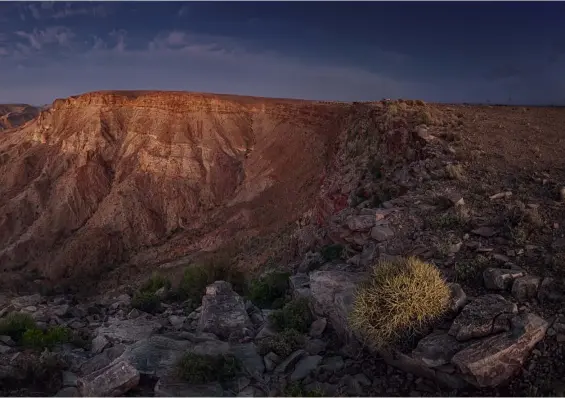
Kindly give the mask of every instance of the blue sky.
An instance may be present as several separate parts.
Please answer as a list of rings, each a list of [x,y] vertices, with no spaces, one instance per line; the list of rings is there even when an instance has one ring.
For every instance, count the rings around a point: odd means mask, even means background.
[[[0,102],[52,103],[53,99],[95,90],[134,89],[183,90],[279,97],[350,101],[379,100],[383,98],[414,98],[443,102],[506,102],[536,104],[565,104],[565,2],[268,2],[123,2],[119,3],[105,2],[0,2]]]

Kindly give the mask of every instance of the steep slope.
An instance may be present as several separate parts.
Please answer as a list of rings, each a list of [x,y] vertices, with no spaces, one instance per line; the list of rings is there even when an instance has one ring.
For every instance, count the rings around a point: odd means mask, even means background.
[[[38,108],[25,104],[0,104],[0,131],[21,126],[22,125],[36,117],[40,111]]]
[[[161,247],[150,259],[154,263],[218,244],[242,230],[261,232],[295,220],[309,205],[316,191],[316,186],[347,106],[337,104],[172,92],[97,92],[55,101],[50,109],[44,111],[32,122],[18,129],[6,131],[0,138],[0,262],[5,281],[11,280],[8,275],[24,275],[29,280],[46,277],[50,281],[72,280],[104,276],[105,271],[124,263],[150,249]]]

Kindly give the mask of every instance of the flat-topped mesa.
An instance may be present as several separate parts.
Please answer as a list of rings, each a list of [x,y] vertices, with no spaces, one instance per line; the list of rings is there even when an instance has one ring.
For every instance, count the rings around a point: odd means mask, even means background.
[[[244,231],[248,228],[260,230],[291,221],[307,209],[316,192],[314,181],[318,181],[339,130],[347,106],[302,101],[177,92],[95,92],[56,101],[33,121],[0,137],[0,264],[4,272],[32,266],[53,279],[83,275],[97,275],[101,267],[121,263],[140,250],[165,243],[173,235],[186,230],[204,241],[220,227],[230,227],[226,220],[240,220],[230,229]],[[194,241],[185,241],[187,251],[199,248]],[[229,241],[229,235],[222,233],[220,237]],[[249,216],[237,217],[242,211]]]

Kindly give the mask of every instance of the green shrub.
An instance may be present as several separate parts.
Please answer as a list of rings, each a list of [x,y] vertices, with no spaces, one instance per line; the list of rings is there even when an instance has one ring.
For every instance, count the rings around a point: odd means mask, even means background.
[[[303,335],[294,329],[287,329],[273,336],[266,337],[259,342],[259,351],[261,355],[265,355],[270,352],[273,352],[282,358],[285,358],[304,345],[305,339]]]
[[[132,307],[148,313],[155,313],[159,311],[161,307],[161,302],[159,298],[152,292],[147,291],[145,292],[136,292],[133,297],[132,302]]]
[[[290,274],[286,272],[271,272],[259,278],[252,280],[248,288],[248,298],[256,305],[262,308],[272,308],[274,303],[284,298],[289,288],[289,280]]]
[[[22,344],[27,347],[39,350],[43,350],[45,347],[50,349],[59,344],[63,344],[69,342],[71,338],[71,332],[67,328],[59,326],[51,327],[45,331],[35,328],[28,329],[22,336]]]
[[[6,335],[10,337],[17,342],[20,342],[24,333],[29,329],[36,329],[36,324],[31,315],[23,313],[13,312],[9,314],[4,318],[0,320],[0,335]]]
[[[186,353],[177,364],[177,370],[179,377],[192,384],[203,384],[215,381],[224,381],[234,377],[240,369],[240,365],[235,357],[229,355],[221,356],[200,355],[193,353]]]
[[[378,348],[392,344],[408,334],[419,333],[430,322],[437,319],[446,311],[450,296],[450,291],[437,268],[433,265],[412,257],[389,261],[378,262],[374,267],[370,279],[357,290],[350,318],[350,323],[353,329],[366,339],[366,344]]]
[[[169,290],[171,286],[170,280],[163,276],[158,274],[154,274],[151,278],[144,283],[138,291],[145,293],[150,292],[148,293],[153,293],[157,292],[161,288],[165,287],[166,290]]]
[[[273,324],[278,330],[293,329],[304,333],[308,332],[313,320],[313,318],[309,306],[309,301],[305,298],[301,298],[290,301],[282,309],[273,311],[270,316],[270,319]]]
[[[331,261],[342,258],[341,257],[344,249],[342,245],[336,244],[332,244],[334,245],[327,245],[321,248],[321,254],[323,258],[327,261]]]
[[[206,287],[210,284],[218,280],[223,280],[230,283],[235,291],[240,294],[244,294],[245,290],[245,279],[243,274],[237,270],[230,269],[225,265],[215,265],[210,262],[205,262],[201,264],[192,265],[186,268],[180,283],[175,293],[176,297],[180,300],[185,300],[189,299],[195,302],[200,302],[205,292]]]
[[[472,280],[478,278],[487,267],[489,263],[488,259],[482,255],[477,255],[474,259],[470,259],[462,260],[457,261],[454,268],[456,280],[459,282],[463,282]]]

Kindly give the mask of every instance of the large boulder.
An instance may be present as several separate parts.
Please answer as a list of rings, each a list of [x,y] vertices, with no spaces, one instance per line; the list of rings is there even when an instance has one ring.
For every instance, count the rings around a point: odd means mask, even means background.
[[[102,326],[96,329],[96,335],[105,337],[107,339],[114,342],[133,343],[141,340],[146,339],[161,329],[162,325],[154,320],[143,317],[137,317],[139,318],[122,320],[115,318],[109,318],[107,326]]]
[[[365,274],[359,273],[353,273],[342,271],[316,271],[310,274],[310,286],[313,310],[317,315],[327,317],[332,324],[335,330],[343,336],[348,336],[351,334],[348,326],[348,316],[351,311],[357,287],[365,278]]]
[[[455,337],[460,341],[465,341],[474,338],[484,337],[502,331],[506,331],[510,329],[510,320],[517,312],[517,306],[497,294],[489,294],[479,297],[464,307],[451,326],[449,334]]]
[[[201,315],[197,329],[200,332],[210,332],[215,334],[222,339],[227,339],[234,333],[241,333],[247,330],[253,330],[253,325],[246,310],[243,298],[233,291],[231,286],[228,282],[222,281],[217,281],[207,287],[206,294],[202,300],[202,308]]]
[[[454,355],[451,361],[469,382],[479,387],[492,387],[507,381],[522,369],[524,363],[534,346],[544,338],[549,323],[534,314],[526,313],[514,317],[511,322],[512,326],[510,331],[486,338],[476,342]]]
[[[120,396],[127,392],[138,385],[140,377],[139,372],[132,365],[125,361],[119,361],[87,376],[78,380],[78,387],[82,396],[91,396],[95,397],[108,396]]]

